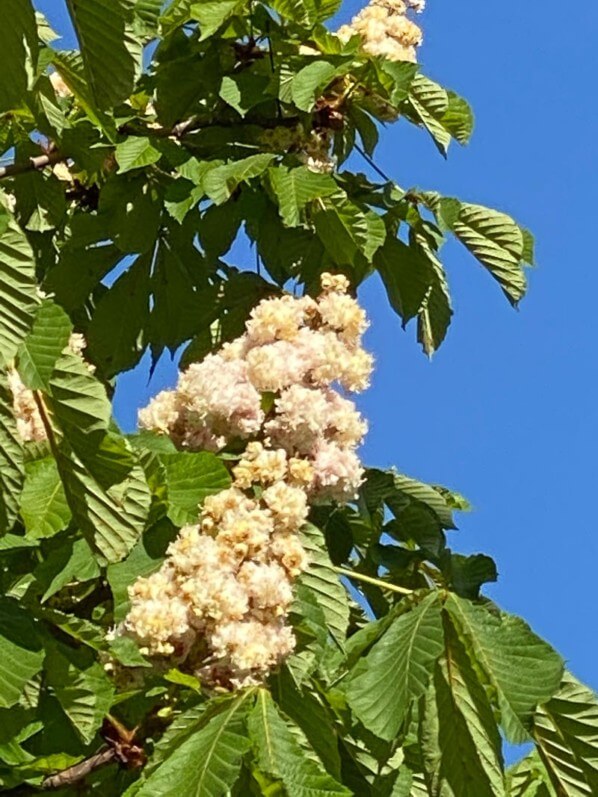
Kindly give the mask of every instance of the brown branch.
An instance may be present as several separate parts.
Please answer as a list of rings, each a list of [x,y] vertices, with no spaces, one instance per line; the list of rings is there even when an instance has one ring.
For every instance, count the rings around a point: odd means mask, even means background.
[[[81,781],[95,770],[112,763],[116,763],[128,769],[135,769],[143,766],[146,760],[146,756],[142,747],[135,743],[135,736],[137,729],[128,730],[116,719],[109,714],[105,720],[101,733],[108,745],[91,757],[44,779],[41,786],[45,790],[56,789],[72,785]]]
[[[125,135],[146,137],[165,138],[175,138],[180,140],[190,133],[208,128],[226,128],[243,127],[249,125],[254,125],[269,128],[284,126],[293,127],[300,122],[300,117],[290,117],[282,119],[256,121],[251,119],[233,120],[220,120],[202,121],[194,117],[175,124],[171,127],[153,126],[139,126],[129,123],[122,125],[117,132]]]
[[[45,778],[42,783],[43,790],[57,789],[74,784],[82,780],[95,770],[117,760],[117,753],[114,747],[107,747],[93,756],[60,772]]]
[[[0,168],[0,179],[8,177],[14,176],[33,171],[39,171],[45,168],[67,160],[68,156],[56,151],[31,158],[22,162],[16,162]]]

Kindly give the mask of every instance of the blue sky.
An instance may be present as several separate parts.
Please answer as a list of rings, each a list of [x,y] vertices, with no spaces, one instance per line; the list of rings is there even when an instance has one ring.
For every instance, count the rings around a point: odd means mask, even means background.
[[[454,148],[445,163],[425,134],[400,123],[385,131],[377,156],[378,164],[404,187],[414,185],[506,210],[536,233],[538,268],[530,276],[530,293],[515,313],[482,268],[455,243],[443,250],[457,314],[446,342],[431,363],[419,350],[412,327],[403,332],[376,279],[369,282],[360,294],[373,322],[366,341],[378,360],[373,387],[359,400],[372,425],[363,453],[368,464],[395,465],[406,474],[458,489],[472,501],[475,512],[463,517],[449,544],[459,552],[486,552],[497,560],[501,580],[487,591],[503,608],[525,617],[532,627],[560,650],[576,675],[598,689],[598,653],[595,586],[598,537],[592,506],[597,493],[598,385],[596,361],[598,273],[592,243],[595,214],[592,183],[598,174],[598,117],[595,111],[596,42],[598,34],[598,4],[581,0],[569,12],[556,0],[530,0],[526,3],[430,0],[421,21],[427,38],[420,57],[426,74],[467,97],[475,109],[477,123],[473,141],[466,149]],[[115,409],[124,426],[134,424],[135,408],[173,376],[172,368],[164,368],[148,389],[146,369],[126,376],[119,387]],[[35,3],[61,27],[62,2],[41,0]],[[359,4],[352,0],[343,8],[343,19],[356,11]]]

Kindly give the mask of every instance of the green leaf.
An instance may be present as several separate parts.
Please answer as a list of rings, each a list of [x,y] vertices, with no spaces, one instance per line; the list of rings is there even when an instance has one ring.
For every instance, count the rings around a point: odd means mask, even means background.
[[[429,797],[504,797],[501,746],[501,741],[489,701],[462,645],[448,622],[445,627],[446,655],[437,663],[432,684],[425,699],[420,729],[420,744],[427,776]]]
[[[427,296],[418,315],[418,340],[422,345],[425,353],[430,356],[437,350],[444,340],[450,324],[453,313],[450,296],[445,273],[440,261],[428,251],[428,256],[432,267],[431,280]]]
[[[70,721],[83,742],[87,744],[92,742],[105,717],[109,711],[114,697],[114,688],[103,667],[89,649],[72,650],[63,645],[50,647],[46,661],[46,675],[48,683]]]
[[[90,358],[101,367],[102,371],[108,378],[136,366],[144,350],[142,334],[150,315],[150,275],[152,256],[148,253],[139,256],[134,262],[117,280],[99,301],[86,333]]]
[[[563,671],[563,660],[548,644],[535,635],[524,621],[514,616],[490,611],[487,606],[475,604],[451,594],[446,601],[446,607],[460,636],[476,666],[483,670],[495,694],[505,734],[515,744],[529,739],[529,728],[536,707],[547,700],[557,691]]]
[[[26,92],[30,85],[37,65],[38,43],[37,25],[34,10],[29,0],[5,0],[2,7],[3,23],[0,27],[0,61],[2,69],[2,79],[0,83],[0,114],[17,109],[24,105]]]
[[[58,464],[67,499],[74,518],[78,523],[87,540],[103,555],[108,562],[117,562],[123,559],[133,547],[143,532],[150,509],[151,496],[142,468],[136,465],[124,480],[107,489],[102,487],[74,454],[61,451]]]
[[[36,390],[46,389],[55,366],[63,351],[67,347],[72,329],[72,325],[69,318],[61,307],[50,300],[44,300],[37,311],[32,328],[20,347],[18,353],[19,373],[23,382],[29,389]]]
[[[262,772],[282,781],[289,797],[326,797],[326,795],[348,795],[352,793],[339,783],[323,769],[316,759],[309,757],[297,740],[292,723],[282,717],[268,692],[260,688],[255,706],[249,717],[249,732],[257,753],[258,767]]]
[[[481,554],[467,556],[451,553],[449,562],[450,582],[452,589],[461,597],[468,598],[474,600],[478,598],[480,589],[483,584],[497,581],[498,575],[496,565],[492,558]]]
[[[41,670],[44,656],[39,633],[29,614],[12,598],[0,597],[0,708],[8,708],[18,702],[22,695],[24,686]]]
[[[69,352],[59,358],[49,382],[45,402],[55,424],[67,439],[68,444],[91,475],[106,488],[124,479],[135,463],[135,459],[125,439],[111,429],[111,404],[106,394],[106,389],[90,371],[88,365],[78,356]]]
[[[376,253],[374,262],[384,284],[390,304],[397,314],[402,318],[404,326],[411,319],[417,316],[425,305],[428,298],[432,282],[431,265],[430,260],[420,248],[414,245],[409,246],[396,238],[389,236],[383,245]]]
[[[177,453],[162,455],[161,460],[165,468],[165,475],[168,493],[168,516],[175,525],[180,526],[197,522],[199,507],[207,496],[218,492],[230,486],[230,477],[226,468],[216,456],[209,452],[177,452]]]
[[[453,232],[456,236],[499,283],[511,304],[516,305],[525,294],[527,286],[522,264],[530,257],[529,239],[512,218],[505,214],[479,205],[464,203],[452,198],[443,198],[433,194],[425,194],[425,201],[434,211],[440,223]]]
[[[34,319],[35,310],[39,303],[36,292],[35,269],[34,254],[26,237],[12,217],[0,236],[0,365],[10,362],[15,355],[19,346],[29,331]],[[2,208],[0,203],[0,215],[2,215]]]
[[[327,61],[317,60],[303,67],[294,77],[291,86],[291,93],[293,102],[299,109],[307,112],[311,112],[316,101],[319,97],[322,91],[337,73],[337,67]]]
[[[64,184],[52,173],[44,173],[37,171],[22,174],[15,185],[15,195],[17,199],[17,208],[23,228],[29,231],[39,233],[48,232],[60,226],[63,220],[66,210],[65,193]]]
[[[213,168],[204,176],[203,183],[205,192],[209,198],[218,205],[227,201],[240,184],[260,175],[265,171],[275,157],[273,154],[261,153],[246,158]]]
[[[324,613],[331,634],[339,646],[343,648],[349,620],[349,606],[346,592],[333,567],[326,548],[324,536],[321,531],[311,524],[306,524],[301,531],[300,536],[304,548],[309,558],[309,565],[307,571],[300,576],[297,583],[302,585],[313,593]]]
[[[213,291],[194,286],[198,270],[205,265],[197,249],[189,251],[177,245],[176,241],[166,238],[160,242],[154,265],[151,283],[153,303],[146,336],[151,343],[154,361],[164,348],[168,347],[172,355],[183,341],[190,339],[204,323],[209,323],[207,316],[211,313],[213,306]]]
[[[598,700],[595,693],[566,671],[560,688],[550,701],[539,707],[533,719],[533,735],[537,748],[554,787],[559,797],[589,797],[598,793]]]
[[[553,789],[546,770],[537,752],[534,751],[509,769],[506,775],[506,791],[508,797],[558,797]]]
[[[229,19],[234,15],[236,11],[243,9],[243,3],[238,0],[209,0],[206,2],[196,2],[191,4],[190,11],[191,16],[199,22],[201,32],[200,41],[202,41],[209,37],[214,33]]]
[[[61,252],[58,264],[49,271],[43,284],[44,290],[55,295],[55,299],[68,313],[82,306],[93,290],[100,282],[119,262],[123,256],[122,252],[113,244],[94,245],[83,244],[77,245],[73,244],[65,246]],[[73,280],[73,274],[76,270],[77,280]],[[77,227],[73,225],[73,233]],[[98,235],[103,234],[98,230]]]
[[[441,607],[437,594],[430,594],[414,607],[398,616],[365,657],[361,658],[351,674],[347,689],[347,699],[357,716],[368,730],[384,740],[391,741],[395,739],[406,717],[411,703],[426,691],[436,661],[444,649]]]
[[[20,500],[20,512],[28,537],[35,539],[50,537],[64,529],[70,521],[71,515],[55,460],[51,457],[27,463],[25,481]]]
[[[339,739],[333,723],[332,714],[323,701],[317,694],[311,692],[307,687],[299,688],[287,667],[282,669],[270,682],[272,696],[283,713],[298,726],[305,736],[309,744],[328,772],[336,779],[340,779],[341,765],[338,748]]]
[[[19,505],[19,495],[21,491],[24,476],[23,453],[15,419],[12,409],[12,394],[9,389],[6,373],[0,370],[0,534],[11,528],[17,517]]]
[[[442,154],[446,154],[452,137],[462,144],[469,140],[473,129],[473,114],[466,101],[453,92],[449,92],[438,84],[421,74],[416,74],[411,83],[409,96],[407,102],[407,114],[415,121],[422,124],[428,131]]]
[[[137,793],[138,797],[223,797],[233,785],[239,776],[243,757],[251,744],[246,736],[246,716],[253,691],[245,690],[231,701],[225,704],[222,711],[211,718],[207,723],[179,745],[160,767],[153,772]]]
[[[96,579],[100,576],[100,569],[95,557],[87,541],[83,538],[74,539],[70,536],[56,541],[58,546],[51,549],[47,557],[35,570],[36,580],[45,588],[40,603],[44,603],[50,598],[66,586],[74,583],[79,584]]]
[[[331,195],[339,188],[331,175],[316,173],[311,171],[305,166],[290,168],[280,166],[268,169],[268,179],[278,202],[280,215],[286,226],[293,227],[298,226],[301,222],[301,213],[307,204],[317,198]]]
[[[114,119],[98,106],[93,89],[90,83],[83,59],[79,51],[56,50],[52,52],[52,63],[58,72],[72,92],[75,98],[91,122],[103,131],[110,141],[114,141],[116,134]]]
[[[160,190],[156,183],[147,179],[145,172],[122,175],[114,175],[102,188],[100,196],[100,218],[105,220],[110,234],[116,244],[123,253],[146,253],[154,247],[159,230],[163,208]]]
[[[87,80],[97,104],[102,109],[109,109],[127,98],[132,92],[136,73],[140,65],[141,47],[132,35],[130,28],[132,20],[132,4],[127,0],[67,0],[67,7],[79,41]]]
[[[369,263],[386,238],[386,228],[381,218],[372,211],[365,211],[346,199],[334,197],[322,200],[322,208],[315,213],[313,219],[316,230],[327,252],[334,262],[344,266],[348,264],[359,265],[362,257]]]
[[[116,148],[115,155],[119,167],[118,174],[122,174],[135,169],[143,168],[158,162],[162,156],[161,152],[153,146],[149,138],[142,137],[130,136],[125,141],[118,144]]]

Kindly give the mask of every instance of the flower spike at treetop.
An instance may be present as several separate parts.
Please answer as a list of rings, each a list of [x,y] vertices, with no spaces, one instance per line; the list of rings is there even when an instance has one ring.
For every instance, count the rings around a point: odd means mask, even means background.
[[[417,48],[424,42],[421,28],[408,17],[409,9],[421,14],[425,6],[425,0],[372,0],[352,19],[350,24],[342,26],[337,33],[340,39],[347,42],[352,36],[360,35],[364,51],[375,56],[381,56],[393,61],[417,61]]]
[[[197,525],[185,527],[169,548],[167,559],[158,573],[137,580],[130,590],[132,606],[120,632],[132,635],[149,654],[174,658],[209,684],[232,688],[261,682],[271,669],[291,653],[296,641],[285,619],[293,597],[292,584],[309,563],[298,534],[307,517],[310,504],[332,500],[342,502],[354,499],[364,473],[356,450],[368,427],[352,403],[334,385],[353,391],[367,388],[373,360],[360,344],[367,325],[365,313],[347,292],[349,282],[341,275],[324,274],[319,298],[285,296],[263,300],[250,315],[245,334],[181,374],[176,390],[162,392],[139,414],[142,427],[170,435],[179,448],[220,450],[235,440],[247,441],[240,459],[232,469],[234,486],[206,499]]]

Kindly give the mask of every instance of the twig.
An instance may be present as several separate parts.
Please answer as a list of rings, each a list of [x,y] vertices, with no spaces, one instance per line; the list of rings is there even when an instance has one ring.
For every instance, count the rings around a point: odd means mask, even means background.
[[[50,421],[42,395],[39,391],[35,390],[33,391],[33,396],[41,418],[52,453],[57,463],[59,463],[60,455],[55,437],[54,430]]]
[[[414,590],[406,588],[400,586],[385,582],[381,580],[355,571],[340,567],[334,567],[335,572],[348,578],[351,579],[368,583],[383,589],[407,595],[412,594]]]
[[[43,780],[42,787],[44,790],[57,789],[74,784],[82,780],[97,769],[111,763],[117,761],[117,753],[114,747],[106,747],[101,751],[87,759],[64,770],[48,777]]]
[[[383,170],[379,168],[373,160],[360,146],[356,144],[355,148],[358,152],[366,161],[375,172],[387,182],[394,182]]]
[[[218,120],[202,121],[194,117],[176,124],[172,127],[151,126],[138,126],[128,123],[121,126],[118,132],[125,135],[155,138],[175,138],[180,140],[190,133],[207,128],[219,127],[226,128],[240,127],[248,125],[257,125],[267,128],[282,126],[294,127],[300,121],[299,117],[290,117],[282,119],[257,121],[251,119],[233,120]]]
[[[14,176],[33,171],[39,171],[49,166],[68,160],[69,157],[59,152],[53,152],[31,158],[22,162],[16,162],[0,168],[0,179],[8,177]]]

